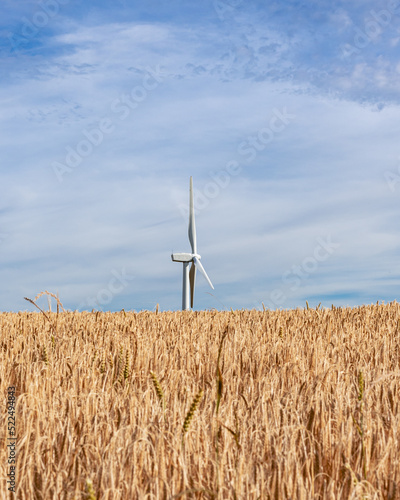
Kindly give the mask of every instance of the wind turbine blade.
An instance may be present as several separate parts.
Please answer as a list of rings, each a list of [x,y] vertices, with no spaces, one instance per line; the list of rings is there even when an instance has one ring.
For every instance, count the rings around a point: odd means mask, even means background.
[[[212,289],[214,289],[214,287],[205,270],[199,259],[196,257],[194,257],[193,260],[194,264],[199,267],[199,269],[206,279]]]
[[[193,192],[193,184],[192,175],[190,178],[190,192],[189,215],[189,223],[188,232],[190,243],[191,243],[192,253],[196,254],[197,252],[196,232],[195,223],[194,207]]]
[[[194,292],[195,282],[196,268],[194,263],[192,261],[192,264],[190,270],[189,278],[190,282],[190,286],[191,304],[191,308],[193,308],[194,300]]]

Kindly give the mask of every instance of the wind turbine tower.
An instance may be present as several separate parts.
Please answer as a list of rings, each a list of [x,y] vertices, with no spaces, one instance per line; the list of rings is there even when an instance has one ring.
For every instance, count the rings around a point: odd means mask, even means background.
[[[197,252],[197,247],[195,221],[193,195],[193,181],[191,176],[190,179],[190,191],[189,214],[189,223],[188,232],[189,240],[191,245],[192,253],[173,253],[171,256],[173,262],[183,262],[182,301],[182,310],[188,310],[193,307],[194,297],[194,289],[195,283],[196,269],[197,267],[204,276],[213,290],[214,288],[203,266],[200,261],[201,257]]]

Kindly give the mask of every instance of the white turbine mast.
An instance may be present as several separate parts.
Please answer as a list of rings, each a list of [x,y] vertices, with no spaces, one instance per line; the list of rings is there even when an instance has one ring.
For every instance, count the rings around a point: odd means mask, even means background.
[[[173,262],[182,262],[183,264],[182,304],[182,310],[188,310],[193,307],[196,269],[197,267],[204,276],[213,290],[214,288],[203,266],[200,261],[201,257],[197,252],[197,247],[195,221],[193,195],[193,181],[191,176],[190,179],[190,193],[189,216],[189,223],[188,232],[189,240],[191,245],[192,253],[173,253],[171,256]],[[189,271],[189,264],[192,263],[191,266]]]

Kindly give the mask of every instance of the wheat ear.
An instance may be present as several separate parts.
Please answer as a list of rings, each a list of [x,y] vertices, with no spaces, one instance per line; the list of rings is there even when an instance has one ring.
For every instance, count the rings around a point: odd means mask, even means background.
[[[94,492],[92,480],[88,479],[86,481],[86,499],[89,500],[96,500],[95,492]]]
[[[129,351],[126,351],[125,362],[125,364],[123,372],[123,376],[125,380],[129,377],[130,373],[130,366]]]
[[[185,418],[182,429],[182,441],[184,437],[184,436],[188,430],[188,429],[193,418],[194,414],[198,407],[202,398],[203,394],[203,390],[200,390],[196,395],[193,401]]]
[[[161,385],[154,372],[150,371],[150,375],[152,379],[153,384],[158,398],[162,406],[164,407],[164,402],[165,400],[163,391]]]

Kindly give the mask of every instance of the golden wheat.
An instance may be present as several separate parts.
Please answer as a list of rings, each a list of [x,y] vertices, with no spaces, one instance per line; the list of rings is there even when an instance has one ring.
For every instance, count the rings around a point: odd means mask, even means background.
[[[139,499],[143,498],[286,499],[340,499],[361,498],[389,500],[400,499],[400,305],[395,303],[354,308],[310,308],[282,311],[249,311],[153,312],[87,313],[70,312],[0,313],[0,390],[4,403],[9,385],[16,387],[17,464],[16,477],[17,499]],[[6,404],[1,405],[0,498],[7,498]]]

